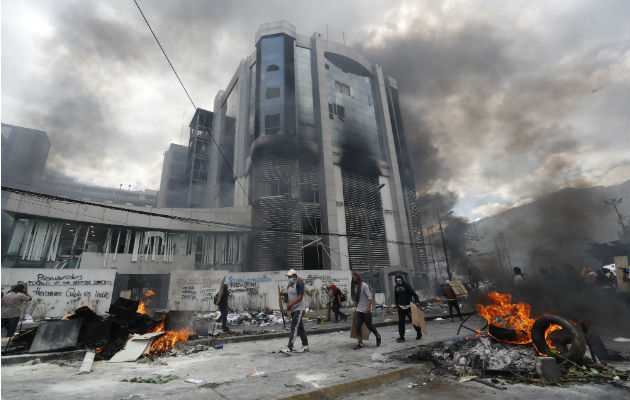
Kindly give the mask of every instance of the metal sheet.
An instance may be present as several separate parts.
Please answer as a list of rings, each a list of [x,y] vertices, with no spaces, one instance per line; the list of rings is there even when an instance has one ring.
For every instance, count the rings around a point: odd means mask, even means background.
[[[45,352],[72,348],[76,347],[82,321],[80,318],[75,320],[63,320],[46,322],[38,327],[37,333],[29,351],[29,353]]]

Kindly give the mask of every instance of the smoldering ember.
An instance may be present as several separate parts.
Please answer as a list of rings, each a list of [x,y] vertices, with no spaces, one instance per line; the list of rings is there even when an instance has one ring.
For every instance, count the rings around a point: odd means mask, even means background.
[[[630,394],[630,163],[628,159],[628,2],[570,2],[565,5],[464,1],[282,3],[278,2],[35,2],[2,1],[2,297],[1,396],[7,399],[266,399],[517,398],[627,399]]]

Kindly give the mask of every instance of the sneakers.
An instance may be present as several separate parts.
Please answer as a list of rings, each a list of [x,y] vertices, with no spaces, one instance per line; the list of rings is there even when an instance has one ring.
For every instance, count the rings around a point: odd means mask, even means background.
[[[343,316],[342,321],[345,322],[347,320],[348,316],[347,314]]]
[[[293,352],[293,349],[292,349],[288,347],[279,351],[284,354],[289,355]]]
[[[302,352],[307,352],[309,351],[309,347],[308,345],[304,345],[302,348]]]
[[[352,349],[354,350],[363,349],[364,347],[365,346],[361,343],[359,343]]]
[[[379,347],[381,343],[381,336],[379,335],[380,336],[376,336],[376,346]]]
[[[405,338],[404,337],[400,337],[396,339],[396,342],[401,343],[401,342],[405,342]]]
[[[418,332],[420,333],[417,333],[416,340],[420,340],[422,337],[422,333]]]

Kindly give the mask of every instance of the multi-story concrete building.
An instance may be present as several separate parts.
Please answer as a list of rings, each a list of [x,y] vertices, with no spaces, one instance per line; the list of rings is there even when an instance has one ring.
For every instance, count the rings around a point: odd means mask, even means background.
[[[250,206],[253,236],[248,249],[251,263],[246,268],[253,270],[272,270],[294,268],[368,270],[370,263],[380,278],[401,271],[421,280],[427,273],[420,218],[415,206],[415,189],[405,142],[396,81],[384,75],[381,65],[374,65],[354,49],[326,40],[316,33],[309,37],[297,33],[293,25],[283,21],[261,25],[255,36],[255,49],[241,62],[226,89],[216,95],[210,132],[217,144],[204,142],[209,148],[205,173],[205,191],[195,204],[210,207]],[[198,110],[194,119],[206,110]]]
[[[415,191],[400,115],[397,84],[355,50],[326,40],[316,33],[309,37],[297,34],[294,27],[284,21],[262,25],[255,36],[255,49],[241,62],[226,89],[215,96],[214,112],[198,109],[191,122],[189,146],[171,145],[166,156],[157,208],[148,211],[145,207],[73,204],[31,198],[25,194],[11,194],[6,210],[15,218],[2,267],[117,268],[116,291],[163,285],[170,271],[180,269],[217,269],[235,272],[298,269],[357,270],[367,275],[373,269],[375,292],[384,292],[391,301],[393,276],[399,272],[408,276],[417,288],[426,288],[429,281],[420,219],[415,206]]]
[[[27,128],[1,123],[2,149],[2,186],[8,186],[19,187],[27,189],[32,189],[34,185],[38,184],[43,174],[48,155],[51,147],[50,141],[46,132],[34,129]]]

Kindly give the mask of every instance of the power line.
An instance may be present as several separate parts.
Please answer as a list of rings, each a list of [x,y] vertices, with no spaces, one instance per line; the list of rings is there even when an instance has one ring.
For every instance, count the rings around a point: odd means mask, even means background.
[[[185,92],[188,98],[195,109],[197,108],[191,97],[188,92],[170,60],[165,51],[148,21],[138,3],[136,0],[133,0],[137,7],[146,24],[150,30],[154,38],[161,50],[171,68]]]
[[[189,93],[175,69],[173,65],[156,35],[137,1],[138,0],[133,0],[145,22],[147,26],[150,30],[155,40],[162,52],[182,87],[195,110],[197,110],[197,108]],[[205,128],[208,132],[211,139],[224,161],[230,169],[232,176],[244,192],[249,204],[255,209],[255,207],[250,197],[248,192],[237,177],[233,167],[221,149],[210,129],[207,125],[204,117],[202,121]]]

